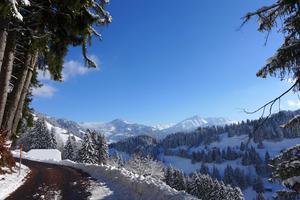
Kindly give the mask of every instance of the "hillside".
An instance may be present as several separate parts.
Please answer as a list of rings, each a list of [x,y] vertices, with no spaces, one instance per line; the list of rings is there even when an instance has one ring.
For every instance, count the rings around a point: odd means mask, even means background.
[[[260,120],[249,120],[235,124],[218,127],[210,127],[198,128],[197,130],[186,133],[179,133],[171,134],[156,144],[152,143],[148,144],[143,142],[144,138],[128,139],[124,141],[111,144],[110,147],[120,154],[126,153],[129,156],[135,153],[145,155],[149,154],[161,161],[167,166],[170,165],[181,170],[186,174],[189,174],[198,171],[209,174],[214,177],[224,181],[225,183],[241,187],[246,198],[250,200],[256,196],[255,192],[253,188],[257,181],[262,181],[261,186],[264,193],[265,197],[271,197],[277,189],[283,188],[280,184],[276,183],[273,184],[267,181],[271,171],[268,167],[268,161],[283,150],[300,143],[300,134],[298,129],[290,130],[281,129],[279,126],[287,122],[294,116],[299,114],[299,111],[282,111],[271,116],[269,120],[258,128],[256,127],[260,124]],[[148,154],[148,149],[153,150]],[[139,144],[147,144],[142,147]],[[253,132],[254,128],[258,130]],[[147,140],[151,141],[149,137]]]

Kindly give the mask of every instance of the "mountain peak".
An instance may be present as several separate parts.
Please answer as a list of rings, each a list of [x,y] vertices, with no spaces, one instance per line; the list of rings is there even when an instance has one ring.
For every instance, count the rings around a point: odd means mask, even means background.
[[[109,122],[111,124],[131,124],[127,121],[119,118],[116,119]]]

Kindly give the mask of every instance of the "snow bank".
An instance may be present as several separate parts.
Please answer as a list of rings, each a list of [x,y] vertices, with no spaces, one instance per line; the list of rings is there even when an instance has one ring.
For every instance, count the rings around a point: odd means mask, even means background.
[[[163,199],[174,199],[172,200],[181,199],[197,199],[189,195],[184,192],[179,192],[171,188],[161,181],[159,181],[149,177],[145,178],[132,173],[124,169],[125,168],[120,169],[110,166],[103,165],[103,166],[96,165],[80,164],[65,160],[60,162],[64,165],[70,166],[81,170],[90,174],[93,178],[101,180],[107,180],[115,182],[116,184],[120,184],[128,189],[128,191],[134,193],[138,195],[138,199],[158,199],[156,200]]]
[[[139,176],[128,171],[123,168],[119,169],[114,167],[105,165],[101,166],[97,165],[81,164],[66,160],[60,162],[61,164],[79,169],[89,174],[94,178],[98,180],[106,182],[107,181],[113,182],[127,188],[128,192],[132,194],[136,194],[136,199],[143,200],[150,200],[154,199],[159,200],[163,200],[167,199],[172,200],[192,200],[196,198],[184,192],[180,191],[180,192],[168,186],[163,182],[149,177],[145,178],[146,177]]]
[[[34,160],[42,160],[40,161],[46,160],[61,161],[61,152],[59,150],[55,149],[33,149],[28,152],[27,152],[26,156],[23,157],[28,158],[30,158]]]
[[[29,168],[23,165],[21,165],[21,172],[19,175],[18,171],[19,169],[17,168],[13,169],[17,172],[10,174],[0,175],[0,199],[4,199],[6,198],[13,192],[22,185],[26,180],[26,178],[25,178],[29,173],[30,172]]]

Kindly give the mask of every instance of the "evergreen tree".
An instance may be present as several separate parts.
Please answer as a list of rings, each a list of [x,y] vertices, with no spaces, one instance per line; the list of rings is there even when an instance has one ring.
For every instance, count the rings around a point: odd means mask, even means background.
[[[109,156],[108,149],[108,145],[106,141],[105,136],[102,134],[98,134],[97,137],[97,144],[96,142],[97,147],[99,162],[99,164],[106,164]]]
[[[232,167],[230,166],[232,165],[227,165],[227,166],[224,171],[224,177],[223,179],[225,184],[233,184],[234,182],[234,172]]]
[[[266,151],[265,156],[265,164],[268,164],[270,160],[270,156],[268,151]]]
[[[25,145],[28,145],[28,150],[33,149],[52,149],[56,148],[56,142],[53,133],[51,133],[48,129],[45,121],[40,119],[38,119],[34,124],[34,126],[29,132],[27,136],[27,142],[30,143]]]
[[[88,133],[84,135],[83,142],[81,148],[78,153],[78,158],[79,162],[93,164],[98,164],[98,160],[97,153],[95,146],[93,142],[90,134]]]
[[[69,136],[62,152],[62,158],[64,159],[68,159],[74,161],[76,160],[76,156],[74,150],[74,144],[75,140],[74,136],[69,135]]]
[[[186,186],[185,177],[182,171],[176,170],[173,171],[173,177],[172,175],[173,181],[172,180],[173,184],[173,186],[172,187],[179,191],[184,190],[186,190]]]
[[[265,198],[263,194],[262,193],[258,193],[256,196],[256,200],[265,200]]]
[[[164,177],[166,184],[170,186],[171,187],[173,187],[174,183],[173,178],[174,170],[171,166],[167,166],[169,167],[165,168],[164,173]]]
[[[52,127],[50,131],[50,142],[51,140],[50,144],[50,148],[53,149],[57,149],[57,142],[55,136],[55,129]]]
[[[199,171],[201,174],[209,174],[209,170],[208,166],[202,163]]]
[[[298,164],[300,160],[300,145],[296,145],[296,146],[290,148],[284,151],[280,154],[271,160],[270,163],[272,170],[273,170],[272,175],[273,181],[278,180],[282,181],[285,186],[293,190],[299,194],[300,194],[300,183],[299,178],[297,179],[300,175],[300,165]]]
[[[264,191],[264,187],[263,182],[261,178],[262,177],[257,177],[254,181],[253,186],[253,190],[254,190],[258,193],[263,193]]]
[[[212,177],[220,181],[221,180],[221,176],[218,169],[214,166],[212,172]]]

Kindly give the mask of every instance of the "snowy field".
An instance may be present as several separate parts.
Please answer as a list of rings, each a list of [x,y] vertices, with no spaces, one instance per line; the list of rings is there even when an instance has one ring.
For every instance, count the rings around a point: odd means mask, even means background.
[[[171,165],[178,169],[183,171],[185,174],[189,174],[195,172],[195,171],[200,169],[201,165],[201,162],[191,163],[191,159],[179,157],[180,156],[170,156],[160,155],[160,160],[167,166]],[[233,169],[237,168],[238,167],[243,170],[246,174],[254,174],[256,169],[252,166],[245,166],[241,165],[240,160],[235,160],[233,161],[227,161],[220,164],[214,163],[205,163],[206,167],[207,165],[210,170],[212,170],[214,166],[218,169],[221,175],[223,175],[224,171],[227,166],[227,165],[231,165]]]
[[[26,166],[22,165],[21,166],[21,172],[19,175],[19,168],[17,167],[13,170],[15,170],[15,173],[10,174],[0,175],[0,200],[2,200],[6,198],[13,192],[22,185],[23,185],[26,180],[26,176],[28,175],[30,171]]]

